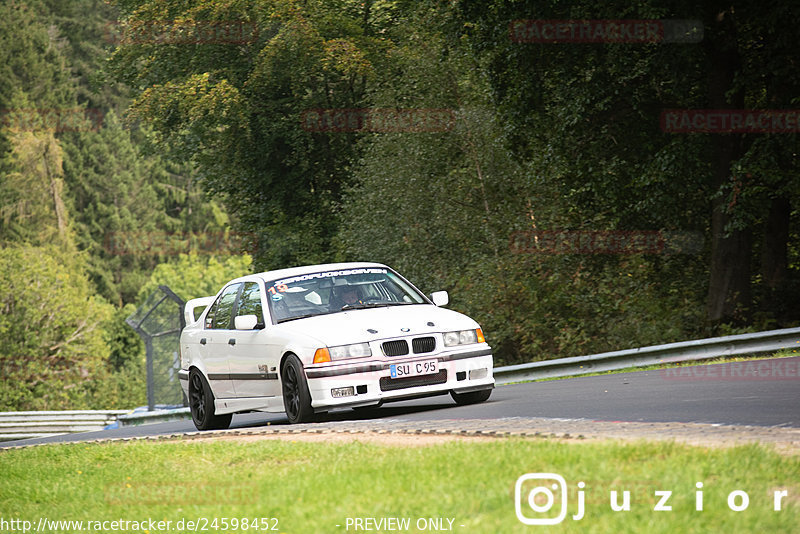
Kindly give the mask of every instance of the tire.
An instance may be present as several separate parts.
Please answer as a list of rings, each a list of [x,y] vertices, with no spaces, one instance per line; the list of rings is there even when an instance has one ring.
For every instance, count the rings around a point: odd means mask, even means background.
[[[468,405],[483,402],[489,399],[492,389],[482,390],[464,393],[458,393],[454,391],[450,392],[452,399],[459,405]]]
[[[206,430],[225,429],[229,427],[232,419],[232,414],[219,415],[215,415],[214,398],[208,383],[202,374],[198,370],[194,369],[190,372],[189,387],[189,401],[190,409],[193,421],[197,429],[202,431]]]
[[[311,405],[310,393],[301,362],[295,355],[291,354],[287,358],[284,363],[281,370],[282,388],[285,411],[290,424],[296,424],[310,422],[314,420],[314,411]]]

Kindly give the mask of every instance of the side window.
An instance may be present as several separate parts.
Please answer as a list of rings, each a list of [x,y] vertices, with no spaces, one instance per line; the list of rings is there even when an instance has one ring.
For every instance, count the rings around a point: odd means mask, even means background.
[[[217,307],[219,303],[219,299],[218,299],[210,305],[209,311],[205,319],[205,328],[209,330],[212,326]]]
[[[244,288],[241,295],[236,316],[251,315],[256,315],[258,322],[263,325],[264,321],[262,311],[261,294],[259,284],[255,282],[245,282]]]
[[[213,314],[211,321],[207,321],[207,328],[218,329],[229,329],[232,315],[232,311],[234,302],[241,284],[233,284],[225,289],[214,304],[214,307],[209,314],[209,318]]]

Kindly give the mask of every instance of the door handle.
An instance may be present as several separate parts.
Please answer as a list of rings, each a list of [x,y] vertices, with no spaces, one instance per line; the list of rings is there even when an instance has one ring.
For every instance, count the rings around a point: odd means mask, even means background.
[[[236,343],[236,342],[235,338],[230,338],[228,342],[229,345],[235,345]]]
[[[200,344],[205,345],[207,342],[206,338],[201,338],[200,340]]]

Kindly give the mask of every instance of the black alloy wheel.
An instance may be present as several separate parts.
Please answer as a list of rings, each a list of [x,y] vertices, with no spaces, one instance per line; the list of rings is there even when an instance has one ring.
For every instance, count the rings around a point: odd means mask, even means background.
[[[311,399],[301,363],[295,355],[289,355],[282,368],[282,387],[285,409],[288,420],[291,424],[295,424],[309,422],[314,419],[314,411],[311,405]]]
[[[190,374],[189,391],[189,401],[193,422],[198,430],[204,430],[223,429],[228,428],[232,419],[232,414],[219,415],[215,415],[214,398],[209,385],[201,373],[197,370],[193,369]]]

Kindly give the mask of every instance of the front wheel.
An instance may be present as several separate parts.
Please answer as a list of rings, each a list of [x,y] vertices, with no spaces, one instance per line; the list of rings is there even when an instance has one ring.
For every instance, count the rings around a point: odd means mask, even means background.
[[[207,382],[201,373],[197,370],[193,369],[190,374],[189,389],[189,401],[192,418],[195,425],[198,430],[203,430],[224,429],[228,428],[232,419],[232,414],[219,415],[215,415],[214,397]]]
[[[464,393],[458,393],[454,391],[450,392],[452,399],[459,405],[466,405],[479,403],[488,400],[492,391],[491,389],[482,390]]]
[[[311,405],[311,400],[307,382],[304,375],[302,365],[295,355],[289,355],[282,367],[282,388],[285,410],[289,423],[294,424],[309,422],[314,419],[314,411]]]

